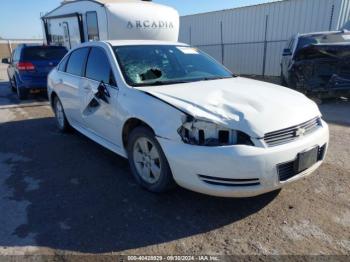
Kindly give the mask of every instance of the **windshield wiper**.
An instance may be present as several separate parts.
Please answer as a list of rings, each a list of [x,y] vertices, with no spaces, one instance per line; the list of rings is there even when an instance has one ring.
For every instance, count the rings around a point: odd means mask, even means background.
[[[169,85],[176,84],[187,83],[190,81],[182,81],[184,80],[180,81],[181,80],[177,81],[157,81],[149,83],[146,83],[136,84],[134,85],[138,87],[147,86],[156,86]]]
[[[235,77],[233,74],[232,76],[228,77],[209,77],[197,79],[182,80],[166,81],[158,81],[147,83],[134,84],[133,86],[139,87],[150,86],[156,86],[169,85],[185,83],[198,82],[203,81],[218,80],[223,79],[227,79]]]
[[[232,76],[228,77],[211,77],[201,78],[194,81],[200,82],[198,81],[207,81],[216,80],[227,79],[232,78],[235,76]]]

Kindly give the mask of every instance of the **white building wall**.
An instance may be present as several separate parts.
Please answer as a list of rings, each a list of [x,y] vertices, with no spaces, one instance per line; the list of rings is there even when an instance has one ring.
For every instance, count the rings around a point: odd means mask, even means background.
[[[264,57],[266,57],[265,66],[265,75],[276,76],[280,75],[280,62],[283,49],[288,39],[294,34],[311,32],[335,30],[342,27],[345,22],[349,19],[350,7],[350,0],[278,0],[270,3],[233,9],[195,15],[181,17],[180,36],[180,41],[196,46],[207,52],[220,61],[235,73],[244,74],[251,74],[262,75],[264,71]],[[223,53],[225,59],[221,59]]]

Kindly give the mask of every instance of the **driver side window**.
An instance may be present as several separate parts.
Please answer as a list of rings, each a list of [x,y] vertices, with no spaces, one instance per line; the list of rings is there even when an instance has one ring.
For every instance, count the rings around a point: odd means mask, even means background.
[[[102,81],[106,84],[113,86],[117,86],[115,79],[115,78],[110,65],[109,60],[105,52],[102,48],[97,48],[95,47],[91,49],[88,59],[86,67],[86,72],[85,76],[90,79],[100,82],[102,82]]]

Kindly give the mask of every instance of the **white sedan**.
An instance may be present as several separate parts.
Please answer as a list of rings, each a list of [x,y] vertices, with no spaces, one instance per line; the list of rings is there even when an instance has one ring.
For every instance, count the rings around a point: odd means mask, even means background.
[[[56,116],[58,128],[63,132],[72,127],[96,142],[118,154],[129,159],[132,174],[140,185],[153,192],[163,192],[170,189],[177,184],[185,188],[206,194],[227,197],[245,197],[254,196],[279,189],[285,185],[309,175],[319,167],[325,158],[329,140],[329,131],[316,104],[298,92],[279,86],[235,76],[212,58],[195,48],[179,43],[151,41],[108,41],[86,43],[70,51],[61,62],[50,74],[48,80],[48,91],[51,104]]]

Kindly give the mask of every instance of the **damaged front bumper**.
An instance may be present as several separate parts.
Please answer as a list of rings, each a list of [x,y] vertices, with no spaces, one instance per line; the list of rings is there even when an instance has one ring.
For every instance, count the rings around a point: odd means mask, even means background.
[[[159,144],[160,143],[167,158],[175,180],[180,186],[197,192],[215,196],[228,197],[250,197],[260,195],[280,188],[287,184],[309,175],[317,169],[323,161],[329,139],[329,133],[327,124],[323,122],[323,127],[319,129],[311,135],[302,138],[293,142],[275,147],[268,148],[240,145],[217,147],[206,147],[191,145],[158,137]],[[281,181],[278,169],[281,164],[287,163],[296,159],[299,153],[314,147],[324,148],[324,152],[322,158],[314,165],[302,173],[296,174],[288,179]]]

